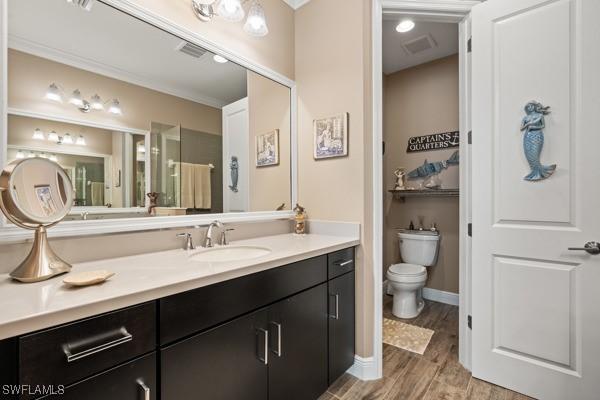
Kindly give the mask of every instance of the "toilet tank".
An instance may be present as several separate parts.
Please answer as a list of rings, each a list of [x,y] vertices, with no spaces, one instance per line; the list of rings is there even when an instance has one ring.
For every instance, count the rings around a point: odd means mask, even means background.
[[[398,232],[400,252],[402,260],[405,263],[427,266],[431,266],[436,263],[438,253],[440,237],[438,233],[429,231],[402,230]]]

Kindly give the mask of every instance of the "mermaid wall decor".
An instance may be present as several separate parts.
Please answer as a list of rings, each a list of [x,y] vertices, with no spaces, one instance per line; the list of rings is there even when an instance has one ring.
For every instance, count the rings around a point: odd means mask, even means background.
[[[544,116],[550,113],[550,106],[544,106],[540,103],[536,101],[531,101],[526,104],[524,108],[526,115],[522,120],[521,131],[524,131],[523,145],[525,156],[532,171],[523,178],[528,181],[539,181],[550,177],[556,170],[556,164],[546,165],[541,165],[540,157],[544,142],[544,136],[545,120]]]

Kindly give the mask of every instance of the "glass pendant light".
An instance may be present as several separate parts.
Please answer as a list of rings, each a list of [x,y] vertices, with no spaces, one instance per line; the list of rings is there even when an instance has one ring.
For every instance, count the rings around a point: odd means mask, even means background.
[[[98,94],[95,94],[91,97],[90,106],[93,110],[102,110],[104,109],[104,105],[102,101],[102,100]]]
[[[25,158],[25,154],[20,150],[19,149],[16,155],[16,158],[19,159],[23,159]]]
[[[220,0],[217,6],[217,14],[221,17],[229,21],[236,22],[241,21],[244,17],[245,13],[240,0]]]
[[[118,115],[122,115],[122,109],[121,109],[119,101],[117,99],[113,99],[108,109],[108,112],[112,114]]]
[[[79,89],[75,89],[72,94],[68,102],[78,107],[82,107],[84,106],[84,102],[81,93]]]
[[[79,136],[76,140],[76,145],[85,146],[86,144],[85,138],[81,135],[79,135]]]
[[[63,100],[61,92],[57,85],[53,82],[47,89],[45,97],[46,99],[58,102],[62,102]]]
[[[37,127],[34,131],[32,138],[36,140],[45,140],[45,137],[43,132],[38,128]]]
[[[62,139],[62,142],[65,144],[73,144],[73,140],[72,136],[68,133],[65,133],[65,134]]]
[[[264,10],[262,6],[257,2],[259,1],[254,1],[249,10],[247,19],[244,25],[244,31],[253,36],[260,37],[267,35],[269,31],[267,26],[266,21]]]
[[[48,141],[57,142],[59,141],[59,137],[57,133],[53,130],[48,135]]]

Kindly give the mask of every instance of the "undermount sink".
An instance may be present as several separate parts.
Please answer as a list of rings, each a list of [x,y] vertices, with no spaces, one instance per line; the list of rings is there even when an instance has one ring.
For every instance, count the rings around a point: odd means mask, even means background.
[[[257,258],[270,254],[272,250],[266,247],[254,246],[231,246],[227,246],[217,247],[206,249],[189,256],[192,261],[203,262],[226,262],[246,260]]]

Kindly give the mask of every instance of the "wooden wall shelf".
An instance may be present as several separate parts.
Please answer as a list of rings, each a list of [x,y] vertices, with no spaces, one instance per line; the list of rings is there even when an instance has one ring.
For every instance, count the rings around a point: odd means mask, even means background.
[[[459,197],[459,189],[425,189],[423,190],[389,190],[389,192],[393,194],[394,198],[398,200],[405,201],[406,198],[415,197]]]

